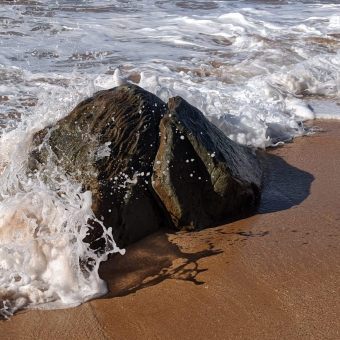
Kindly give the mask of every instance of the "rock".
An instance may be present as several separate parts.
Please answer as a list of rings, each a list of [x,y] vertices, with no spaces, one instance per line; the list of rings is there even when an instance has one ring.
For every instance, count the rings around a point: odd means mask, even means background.
[[[152,94],[134,85],[123,85],[110,90],[100,91],[90,98],[83,101],[65,118],[59,121],[55,127],[46,128],[37,134],[33,140],[33,148],[30,159],[30,169],[41,168],[48,161],[50,147],[56,163],[60,165],[69,175],[82,184],[84,189],[92,192],[93,203],[92,208],[97,218],[103,220],[105,227],[112,227],[115,240],[119,246],[124,246],[137,240],[157,230],[166,222],[164,211],[158,206],[158,201],[151,184],[151,177],[154,161],[159,144],[159,123],[166,110],[165,103]],[[99,236],[94,233],[89,241],[95,239]]]
[[[35,135],[29,160],[30,170],[38,169],[41,174],[46,173],[46,182],[49,175],[48,169],[55,169],[56,165],[73,179],[82,184],[82,189],[92,191],[92,209],[97,219],[102,221],[105,227],[112,227],[114,239],[119,246],[123,247],[140,239],[164,226],[169,226],[179,229],[183,228],[196,229],[215,225],[239,214],[253,210],[259,200],[261,181],[261,171],[255,155],[250,149],[240,146],[229,139],[216,127],[207,120],[202,113],[179,97],[170,99],[168,106],[156,96],[134,85],[122,85],[113,89],[98,92],[92,97],[83,101],[66,117],[58,122],[55,126],[46,128]],[[100,236],[102,229],[92,220],[93,231],[85,240],[95,249],[101,249]]]
[[[228,138],[214,125],[208,121],[200,111],[178,96],[169,100],[168,107],[168,114],[161,120],[160,127],[161,136],[159,149],[157,153],[153,171],[153,187],[169,213],[176,228],[197,229],[215,225],[224,222],[231,217],[254,211],[260,199],[261,175],[261,169],[254,153],[248,148],[237,144]]]

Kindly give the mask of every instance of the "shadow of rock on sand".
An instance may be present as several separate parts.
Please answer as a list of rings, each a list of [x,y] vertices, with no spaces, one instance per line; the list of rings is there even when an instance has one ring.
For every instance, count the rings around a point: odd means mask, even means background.
[[[122,256],[116,255],[106,262],[101,265],[99,274],[108,283],[109,293],[104,298],[123,296],[130,294],[147,287],[155,285],[167,279],[172,279],[188,281],[198,285],[206,283],[199,280],[197,276],[208,269],[200,269],[198,263],[200,259],[220,254],[223,251],[215,248],[212,242],[206,241],[202,250],[198,250],[193,253],[185,253],[174,243],[169,240],[169,236],[164,231],[160,231],[128,247],[126,255]]]
[[[109,260],[101,265],[99,274],[108,283],[109,293],[102,298],[122,297],[169,279],[182,280],[198,285],[205,284],[199,279],[199,274],[208,270],[200,267],[198,261],[201,259],[220,254],[224,251],[216,247],[221,237],[226,239],[228,245],[240,244],[254,237],[263,237],[269,234],[269,231],[251,231],[247,222],[244,228],[241,223],[234,224],[235,218],[226,225],[207,229],[200,231],[180,234],[171,232],[168,234],[161,230],[128,247],[126,255],[122,256],[115,255]],[[284,210],[299,204],[308,197],[314,177],[310,174],[288,164],[280,157],[262,152],[260,158],[265,170],[263,192],[258,213],[262,214]]]
[[[259,153],[261,161],[263,165],[265,174],[264,175],[263,191],[262,192],[260,205],[258,209],[258,213],[262,214],[275,212],[285,210],[300,204],[302,202],[309,196],[311,184],[314,180],[314,176],[307,172],[290,165],[278,156],[266,153]]]
[[[187,281],[197,285],[201,285],[207,283],[200,279],[199,274],[209,270],[199,265],[199,260],[223,253],[217,246],[222,238],[227,242],[229,246],[240,245],[242,242],[255,237],[263,237],[270,233],[268,231],[252,232],[249,227],[245,228],[239,225],[228,224],[228,225],[205,229],[201,231],[174,233],[170,231],[161,230],[136,243],[129,246],[124,256],[114,255],[106,262],[100,266],[99,274],[107,283],[110,292],[102,298],[122,297],[170,279]]]

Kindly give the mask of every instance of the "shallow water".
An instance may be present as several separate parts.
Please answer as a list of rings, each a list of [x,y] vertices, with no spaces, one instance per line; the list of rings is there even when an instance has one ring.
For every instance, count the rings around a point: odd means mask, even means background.
[[[34,132],[64,116],[80,100],[98,90],[131,81],[167,100],[171,96],[180,95],[200,109],[231,138],[240,143],[260,148],[277,144],[308,133],[303,124],[304,120],[316,118],[340,118],[340,4],[335,1],[248,1],[167,1],[163,0],[115,1],[0,1],[0,173],[0,297],[3,301],[2,314],[7,316],[18,308],[40,306],[56,307],[76,304],[105,292],[105,286],[98,276],[96,270],[85,273],[79,264],[79,259],[95,258],[95,269],[105,257],[97,256],[82,242],[88,217],[92,215],[90,193],[81,192],[79,185],[70,181],[54,164],[50,164],[49,183],[42,181],[41,174],[27,174],[26,165],[30,141]],[[108,233],[109,252],[119,251]]]

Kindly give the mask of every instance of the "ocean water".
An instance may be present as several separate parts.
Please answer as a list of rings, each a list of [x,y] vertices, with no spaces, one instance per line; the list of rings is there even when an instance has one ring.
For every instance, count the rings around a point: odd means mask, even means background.
[[[48,166],[48,182],[41,180],[46,174],[27,172],[27,160],[31,138],[35,132],[65,116],[78,102],[98,90],[109,88],[125,82],[133,82],[166,100],[173,95],[180,95],[201,110],[234,141],[258,148],[273,146],[312,132],[304,126],[304,121],[316,118],[327,119],[340,119],[340,1],[292,1],[286,0],[240,1],[118,0],[76,1],[0,0],[0,312],[0,316],[7,317],[20,308],[60,308],[76,305],[106,292],[105,283],[98,277],[98,265],[112,252],[125,252],[116,247],[110,229],[103,228],[108,252],[99,255],[82,241],[89,227],[86,222],[94,215],[91,209],[91,193],[81,191],[80,185],[69,178],[54,164]],[[93,264],[89,268],[83,264],[89,261]]]

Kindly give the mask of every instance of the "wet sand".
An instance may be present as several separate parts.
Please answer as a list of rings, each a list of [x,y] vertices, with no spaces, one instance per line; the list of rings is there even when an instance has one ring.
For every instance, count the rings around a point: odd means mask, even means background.
[[[313,122],[325,130],[311,137],[299,138],[292,143],[271,151],[265,158],[268,173],[259,214],[233,223],[195,233],[183,233],[175,234],[160,232],[128,248],[126,256],[116,257],[102,266],[101,274],[108,282],[110,290],[109,295],[72,309],[52,311],[21,311],[10,320],[0,322],[0,338],[6,339],[225,339],[340,339],[340,253],[339,238],[340,214],[340,122]]]

